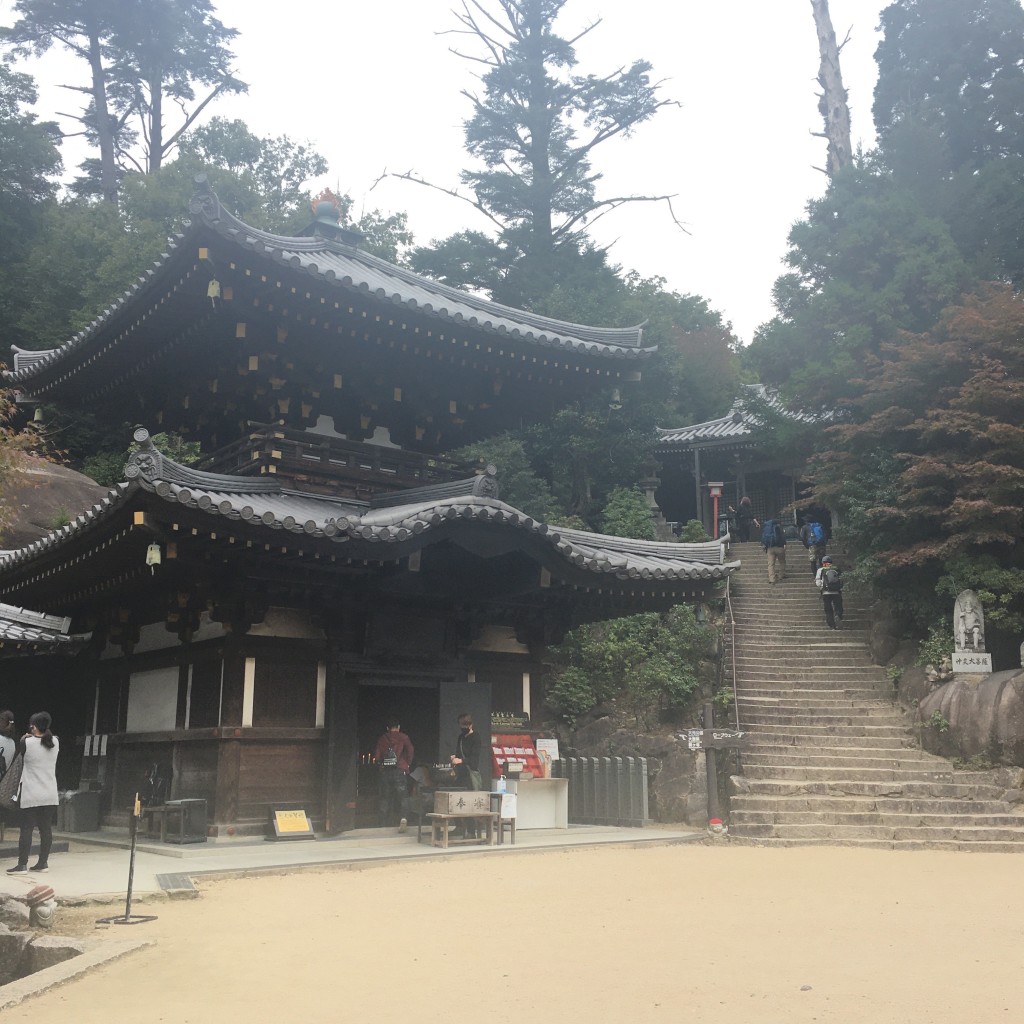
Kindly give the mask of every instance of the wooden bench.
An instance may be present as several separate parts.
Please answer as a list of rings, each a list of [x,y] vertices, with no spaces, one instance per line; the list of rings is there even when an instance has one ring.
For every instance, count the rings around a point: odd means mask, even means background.
[[[164,843],[168,842],[168,832],[169,820],[172,825],[177,814],[177,834],[171,838],[170,842],[182,844],[206,841],[206,836],[190,836],[186,834],[186,825],[193,805],[199,801],[183,800],[142,807],[140,831],[147,836],[159,835],[160,842]]]
[[[431,845],[435,847],[447,848],[451,845],[494,845],[495,827],[500,816],[495,812],[471,812],[443,813],[433,812],[425,815],[431,826]],[[453,838],[449,835],[449,826],[463,824],[468,830],[474,825],[478,827],[483,826],[482,835]]]

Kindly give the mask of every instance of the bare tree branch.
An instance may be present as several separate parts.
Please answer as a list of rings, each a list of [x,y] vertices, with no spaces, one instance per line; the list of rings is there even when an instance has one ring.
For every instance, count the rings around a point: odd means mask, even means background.
[[[505,226],[503,222],[488,211],[480,202],[462,194],[455,190],[440,186],[419,177],[412,170],[402,173],[392,173],[388,176],[412,182],[435,190],[466,203],[476,209],[500,229]]]

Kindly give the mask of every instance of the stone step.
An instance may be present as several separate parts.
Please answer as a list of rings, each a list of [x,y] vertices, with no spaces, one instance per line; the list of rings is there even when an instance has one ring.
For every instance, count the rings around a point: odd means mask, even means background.
[[[868,708],[885,711],[886,713],[900,715],[891,700],[886,700],[876,693],[871,693],[865,696],[848,696],[839,691],[833,696],[820,696],[808,697],[785,694],[759,694],[755,695],[740,690],[737,695],[737,702],[741,708],[747,708],[751,710],[772,710],[837,711],[849,708]]]
[[[833,797],[851,796],[914,799],[999,800],[1005,791],[998,787],[956,782],[924,781],[919,778],[912,781],[891,781],[883,780],[861,781],[845,780],[757,779],[744,776],[740,778],[738,788],[743,796],[798,796],[819,795]]]
[[[863,814],[878,813],[894,815],[920,814],[947,815],[965,814],[965,807],[969,807],[968,816],[979,815],[994,817],[1001,816],[1015,817],[1020,825],[1024,825],[1024,809],[1000,799],[973,800],[968,802],[961,799],[944,797],[913,797],[826,795],[804,794],[791,796],[740,794],[732,798],[732,812],[748,814],[769,813],[788,815],[807,813],[820,817],[835,813]]]
[[[898,828],[926,827],[941,828],[971,827],[1024,829],[1024,818],[1011,814],[964,814],[957,812],[923,812],[915,807],[904,812],[870,811],[786,811],[767,810],[763,811],[731,809],[729,821],[730,832],[737,826],[791,825],[820,825],[824,826],[877,825]]]
[[[839,736],[804,736],[785,739],[779,736],[764,738],[758,733],[749,733],[748,746],[743,749],[743,758],[750,752],[779,753],[786,751],[805,753],[832,753],[843,757],[848,750],[903,751],[910,749],[921,750],[913,742],[912,736],[908,734],[895,737],[869,737],[861,735]]]
[[[818,846],[840,846],[867,849],[879,849],[909,851],[937,851],[991,853],[1022,853],[1021,845],[1012,841],[948,840],[928,840],[924,839],[902,840],[878,840],[834,837],[824,838],[786,838],[730,836],[727,841],[731,844],[741,846],[764,846],[787,847]]]
[[[875,737],[900,738],[912,735],[910,729],[904,725],[834,725],[812,728],[806,725],[798,727],[781,724],[762,724],[750,730],[755,737],[759,735],[772,742],[777,742],[780,737],[799,741],[828,743],[830,737]],[[741,717],[741,728],[748,729]]]
[[[809,711],[837,712],[850,708],[865,708],[884,709],[887,713],[899,715],[898,711],[893,708],[891,701],[885,700],[876,694],[872,695],[833,700],[825,698],[817,698],[802,700],[787,696],[758,696],[754,697],[741,694],[735,702],[741,711],[775,710],[780,711],[800,710]]]
[[[849,668],[857,671],[872,670],[881,675],[885,675],[884,669],[871,662],[861,643],[841,646],[836,644],[815,646],[808,645],[799,652],[787,647],[781,647],[777,649],[736,650],[735,660],[738,666],[775,668],[783,671],[791,669],[814,669],[826,664],[831,669]],[[733,660],[730,653],[729,662]]]
[[[952,783],[954,772],[949,769],[896,768],[886,767],[873,768],[829,767],[811,767],[798,764],[780,765],[748,765],[744,757],[743,762],[744,777],[751,781],[790,781],[848,783],[894,782],[907,783],[927,782],[938,783]]]
[[[973,826],[945,827],[939,826],[915,826],[904,827],[883,825],[769,824],[730,826],[730,835],[751,838],[805,839],[859,839],[926,842],[930,845],[939,842],[996,842],[1017,844],[1024,842],[1024,828]]]
[[[839,845],[886,849],[937,849],[1024,852],[1024,810],[1001,800],[1004,790],[983,773],[954,772],[949,761],[919,750],[909,723],[894,702],[892,683],[884,669],[871,661],[867,646],[867,596],[849,585],[844,595],[845,613],[840,630],[827,630],[819,593],[814,589],[803,548],[791,547],[787,578],[774,586],[767,583],[766,560],[756,543],[732,549],[745,565],[730,585],[735,626],[725,630],[726,673],[736,675],[735,713],[750,742],[738,755],[743,775],[733,779],[729,841],[742,845]]]
[[[842,755],[831,752],[820,754],[805,753],[791,748],[785,753],[769,753],[758,750],[743,750],[742,763],[745,774],[752,768],[789,767],[805,767],[812,768],[825,767],[863,769],[888,768],[906,770],[945,771],[942,760],[919,755],[913,748],[890,752],[873,749],[863,754],[857,754],[844,751]]]
[[[766,678],[774,678],[827,676],[830,680],[836,681],[844,677],[852,680],[864,677],[880,680],[889,678],[881,667],[873,665],[865,658],[842,655],[809,656],[804,658],[794,658],[784,651],[778,651],[773,658],[769,652],[763,652],[755,656],[737,654],[735,661],[737,675],[742,678],[752,675],[760,675]],[[730,657],[725,661],[731,672],[733,658]]]
[[[831,726],[883,725],[902,725],[901,720],[889,709],[848,708],[830,713],[823,711],[802,711],[782,709],[775,711],[763,709],[740,714],[740,721],[748,730],[757,731],[757,727],[764,725],[786,725],[820,727],[827,730]]]

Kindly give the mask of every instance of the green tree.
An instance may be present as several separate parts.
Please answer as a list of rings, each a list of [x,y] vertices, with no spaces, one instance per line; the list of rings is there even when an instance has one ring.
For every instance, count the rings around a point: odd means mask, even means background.
[[[522,439],[510,433],[505,433],[464,447],[453,453],[453,457],[467,463],[492,464],[497,468],[501,500],[536,519],[547,522],[563,518],[565,513],[553,496],[547,482],[538,476],[532,467]]]
[[[553,652],[559,667],[545,698],[550,709],[572,725],[585,713],[614,698],[628,710],[641,728],[649,728],[662,713],[677,714],[688,705],[700,684],[699,664],[713,653],[717,635],[696,622],[692,608],[680,606],[663,615],[649,613],[582,626],[571,632]]]
[[[773,296],[778,315],[760,330],[745,356],[765,383],[789,386],[804,407],[833,407],[842,399],[852,395],[868,359],[902,330],[928,330],[944,307],[955,300],[972,281],[971,269],[958,250],[946,221],[924,209],[913,189],[901,188],[877,161],[866,158],[833,179],[825,196],[808,204],[808,217],[792,228],[786,261],[792,269],[776,281]]]
[[[196,121],[208,104],[221,94],[247,91],[247,86],[232,74],[234,55],[228,45],[239,34],[214,16],[211,0],[123,0],[118,18],[114,24],[109,47],[112,57],[110,72],[114,108],[122,120],[136,121],[138,136],[142,141],[142,154],[137,158],[124,151],[122,157],[141,172],[152,173],[158,170],[179,139]],[[170,104],[183,112],[181,123],[168,134],[163,123]],[[196,87],[201,86],[208,92],[197,100]]]
[[[495,226],[502,259],[488,246],[481,253],[487,275],[501,267],[509,293],[491,292],[503,301],[515,300],[530,306],[538,289],[543,293],[552,279],[558,280],[588,248],[583,229],[596,218],[626,203],[669,199],[642,195],[599,197],[597,189],[601,176],[592,166],[595,152],[614,138],[627,137],[670,101],[659,96],[659,83],[650,81],[651,64],[639,60],[601,76],[578,74],[575,44],[597,26],[598,21],[568,39],[557,33],[554,25],[568,0],[467,0],[456,15],[460,25],[454,32],[470,37],[476,52],[459,54],[481,66],[481,93],[464,91],[474,111],[465,124],[466,149],[479,164],[460,175],[473,197],[464,197]],[[465,235],[434,245],[433,263],[447,262],[443,274],[452,281],[461,273],[468,279],[480,276],[476,266],[459,268],[465,254]],[[423,253],[420,266],[432,258]]]
[[[17,326],[30,299],[30,290],[23,271],[26,252],[36,234],[47,203],[52,200],[57,190],[53,178],[62,170],[56,139],[59,133],[55,124],[40,121],[23,107],[36,102],[36,92],[31,79],[0,64],[0,235],[4,240],[0,250],[0,331],[6,343],[28,348],[27,339]]]
[[[876,129],[883,148],[896,150],[908,138],[899,136],[902,128],[913,126],[919,144],[922,133],[930,133],[939,144],[930,150],[931,158],[941,158],[938,173],[974,172],[998,156],[1024,156],[1024,125],[1020,119],[1024,103],[1024,10],[1018,0],[898,0],[881,11],[880,26],[884,34],[875,54],[879,69],[873,107]]]
[[[601,516],[601,526],[604,533],[615,536],[628,537],[644,540],[657,540],[650,508],[645,498],[638,488],[619,487],[612,490]]]
[[[78,191],[116,203],[120,177],[129,166],[142,171],[157,171],[181,134],[190,127],[212,99],[222,92],[246,89],[229,71],[233,56],[227,44],[238,34],[213,16],[211,0],[15,0],[14,9],[19,18],[12,27],[0,30],[0,38],[15,56],[23,58],[41,55],[57,44],[82,60],[88,68],[88,84],[67,86],[88,98],[85,107],[72,118],[99,150],[98,157],[85,162],[86,177],[78,182]],[[164,125],[167,100],[184,111],[182,123],[167,136]],[[196,85],[210,90],[190,112],[184,106],[196,100]],[[142,154],[133,154],[132,147],[141,138]]]
[[[862,395],[852,403],[853,419],[828,430],[829,449],[818,457],[814,471],[815,495],[823,503],[840,511],[845,537],[859,554],[861,574],[869,577],[922,628],[940,617],[947,599],[970,585],[986,593],[986,612],[992,608],[994,625],[1019,632],[1024,626],[1024,560],[1020,554],[1024,535],[1024,400],[1024,302],[1007,287],[991,285],[947,310],[933,330],[904,338],[885,349],[872,367]]]

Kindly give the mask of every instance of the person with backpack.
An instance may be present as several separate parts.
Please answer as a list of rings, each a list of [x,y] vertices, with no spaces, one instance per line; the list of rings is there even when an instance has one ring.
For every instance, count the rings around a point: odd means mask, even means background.
[[[812,576],[816,577],[817,571],[820,567],[821,561],[825,553],[827,540],[822,524],[815,520],[809,520],[800,528],[799,537],[807,550],[810,563]]]
[[[785,579],[786,571],[786,539],[784,529],[780,517],[776,516],[765,521],[761,538],[762,549],[768,554],[768,583],[774,584]]]
[[[826,623],[830,629],[838,630],[844,614],[842,593],[843,581],[838,568],[834,566],[831,556],[825,555],[822,559],[822,563],[817,572],[815,581],[821,592],[823,600]]]
[[[400,833],[407,830],[407,819],[403,814],[404,806],[408,793],[408,775],[414,756],[414,748],[410,737],[402,732],[397,718],[388,719],[385,732],[377,740],[374,752],[374,758],[379,770],[378,803],[378,823],[380,827],[397,826]]]

